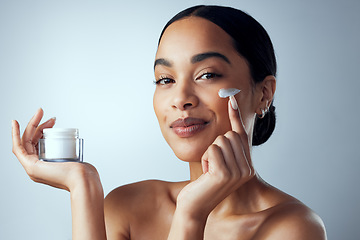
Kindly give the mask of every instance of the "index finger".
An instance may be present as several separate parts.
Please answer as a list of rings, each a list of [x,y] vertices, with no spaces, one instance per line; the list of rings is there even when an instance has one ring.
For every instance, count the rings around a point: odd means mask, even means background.
[[[231,125],[232,130],[242,135],[242,134],[246,134],[247,135],[243,121],[241,115],[240,110],[238,106],[236,98],[233,95],[229,97],[228,107],[229,117]]]
[[[241,116],[241,113],[239,108],[235,97],[230,95],[229,100],[228,107],[229,117],[231,125],[233,131],[239,134],[241,142],[242,142],[244,148],[244,152],[247,158],[247,159],[251,159],[250,148],[251,144],[247,133],[245,129],[245,126]]]
[[[33,147],[33,143],[32,141],[37,128],[42,118],[43,114],[43,111],[40,107],[35,114],[29,122],[23,134],[22,138],[22,142],[23,146],[28,152],[32,152],[34,151]]]

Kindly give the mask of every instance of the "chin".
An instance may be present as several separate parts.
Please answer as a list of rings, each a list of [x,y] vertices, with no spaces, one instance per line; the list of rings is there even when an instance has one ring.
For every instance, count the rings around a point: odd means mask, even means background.
[[[176,152],[175,154],[181,161],[188,162],[201,162],[201,160],[202,154],[197,155],[193,154],[190,154],[184,153],[183,152],[178,154]]]
[[[163,135],[166,141],[169,145],[173,151],[176,156],[181,160],[187,162],[200,162],[203,155],[210,145],[214,142],[215,138],[219,135],[218,133],[204,132],[196,136],[189,138],[180,138],[176,136],[172,135]]]
[[[190,146],[186,144],[183,144],[179,145],[179,143],[176,147],[172,148],[173,151],[176,156],[181,160],[185,162],[200,162],[203,155],[207,148],[208,147],[198,147]]]

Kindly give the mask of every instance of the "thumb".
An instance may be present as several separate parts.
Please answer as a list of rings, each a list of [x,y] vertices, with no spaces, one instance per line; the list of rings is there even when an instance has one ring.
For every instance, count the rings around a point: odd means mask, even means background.
[[[202,157],[201,162],[203,173],[204,174],[208,172],[209,170],[208,154],[208,150],[206,150]]]

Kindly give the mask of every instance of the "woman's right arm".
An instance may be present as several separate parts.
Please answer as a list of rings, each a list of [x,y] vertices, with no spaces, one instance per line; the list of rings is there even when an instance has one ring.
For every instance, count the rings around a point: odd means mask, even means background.
[[[53,127],[55,123],[55,119],[51,119],[40,125],[39,124],[43,115],[43,110],[39,109],[30,121],[21,139],[20,134],[20,128],[18,122],[14,120],[12,123],[12,130],[13,152],[16,156],[24,168],[26,172],[33,181],[69,191],[71,196],[72,226],[73,226],[72,239],[77,240],[84,239],[88,240],[95,239],[97,240],[106,239],[104,215],[104,196],[102,187],[99,176],[96,169],[91,164],[71,162],[57,163],[47,162],[39,160],[38,155],[37,144],[42,135],[43,128],[49,128]]]

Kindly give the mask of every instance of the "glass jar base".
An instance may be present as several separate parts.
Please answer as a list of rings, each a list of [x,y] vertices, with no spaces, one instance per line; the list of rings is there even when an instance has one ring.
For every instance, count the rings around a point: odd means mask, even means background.
[[[80,159],[40,159],[40,160],[48,162],[82,162],[82,160]]]
[[[83,139],[59,138],[52,138],[48,139],[39,139],[39,159],[44,161],[53,162],[83,162]]]

